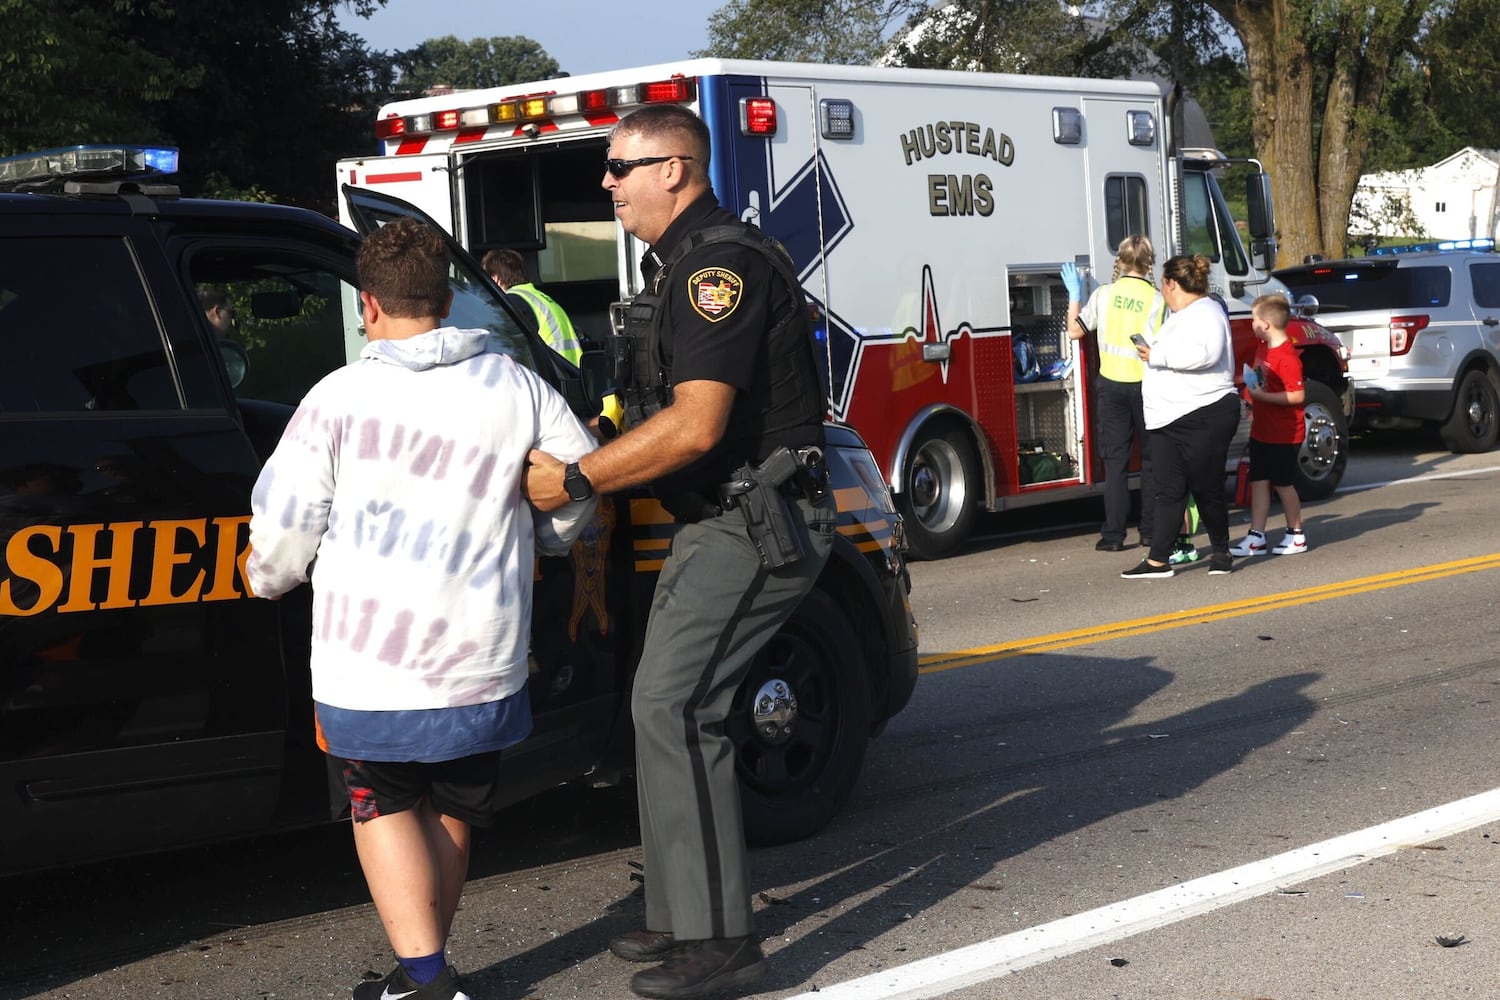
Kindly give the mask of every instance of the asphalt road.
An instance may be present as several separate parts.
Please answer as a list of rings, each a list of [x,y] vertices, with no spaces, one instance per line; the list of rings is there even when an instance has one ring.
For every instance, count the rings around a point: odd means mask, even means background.
[[[925,667],[914,701],[871,746],[861,783],[847,811],[819,838],[753,854],[759,923],[773,966],[762,995],[1027,997],[1236,998],[1438,998],[1500,995],[1499,823],[1483,820],[1430,839],[1403,831],[1394,847],[1326,875],[1291,876],[1231,905],[1164,907],[1144,929],[1121,916],[1162,892],[1259,870],[1257,864],[1496,788],[1499,657],[1493,654],[1500,547],[1493,500],[1500,455],[1452,456],[1416,438],[1358,444],[1343,494],[1306,509],[1309,553],[1241,561],[1233,575],[1209,578],[1204,562],[1168,581],[1119,580],[1140,553],[1096,554],[1097,505],[989,519],[990,534],[953,559],[912,568]],[[0,997],[344,997],[365,970],[384,972],[391,963],[342,828],[0,882]],[[478,998],[626,997],[630,969],[603,954],[608,937],[641,921],[630,865],[640,854],[629,794],[567,787],[506,813],[496,831],[482,835],[450,951]],[[879,981],[964,948],[980,953],[978,978],[891,990]]]

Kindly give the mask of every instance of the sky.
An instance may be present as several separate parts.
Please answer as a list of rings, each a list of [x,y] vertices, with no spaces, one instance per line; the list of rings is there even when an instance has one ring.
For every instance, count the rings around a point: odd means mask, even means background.
[[[707,45],[707,25],[710,15],[725,6],[728,0],[675,0],[661,5],[621,4],[598,0],[537,0],[527,3],[486,0],[390,0],[367,21],[345,11],[340,16],[341,27],[363,38],[372,50],[387,51],[410,48],[428,39],[452,34],[462,39],[518,35],[533,39],[571,75],[678,60]]]

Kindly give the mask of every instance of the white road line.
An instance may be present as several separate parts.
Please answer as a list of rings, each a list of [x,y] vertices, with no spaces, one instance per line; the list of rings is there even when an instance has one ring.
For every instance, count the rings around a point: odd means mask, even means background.
[[[1340,487],[1336,492],[1340,494],[1365,491],[1388,486],[1414,484],[1433,481],[1482,475],[1500,472],[1500,466],[1494,466],[1448,472],[1432,473],[1378,482],[1353,484]]]
[[[1500,788],[1395,820],[1130,899],[797,996],[789,1000],[924,1000],[1204,913],[1412,846],[1444,838],[1486,823],[1500,821]]]

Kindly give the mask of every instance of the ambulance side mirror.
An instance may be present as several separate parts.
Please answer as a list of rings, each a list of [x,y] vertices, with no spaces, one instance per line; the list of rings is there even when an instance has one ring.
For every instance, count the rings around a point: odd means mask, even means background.
[[[1274,240],[1273,222],[1274,216],[1271,182],[1270,176],[1263,172],[1256,172],[1249,175],[1246,182],[1248,228],[1252,241]]]

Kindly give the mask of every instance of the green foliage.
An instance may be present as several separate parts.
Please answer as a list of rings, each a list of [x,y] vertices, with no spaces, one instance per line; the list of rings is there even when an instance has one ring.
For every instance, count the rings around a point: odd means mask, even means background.
[[[170,26],[174,15],[168,4],[125,0],[0,0],[0,140],[0,155],[101,140],[131,142],[155,139],[150,113],[182,88],[196,86],[203,77],[202,67],[180,66],[117,29],[130,17]]]
[[[926,10],[928,4],[922,0],[732,0],[710,17],[708,25],[713,44],[693,55],[745,59],[763,59],[849,65],[873,64],[883,54],[892,27]]]
[[[935,5],[911,20],[893,40],[884,62],[912,67],[1067,76],[1113,77],[1126,75],[1148,56],[1127,28],[1084,19],[1075,8],[1063,6],[1055,0],[956,0],[944,6]]]
[[[278,199],[332,210],[331,162],[339,156],[372,147],[371,128],[376,105],[390,93],[393,72],[383,56],[369,52],[360,40],[338,28],[336,14],[343,5],[366,14],[385,0],[188,0],[0,0],[0,154],[90,142],[166,142],[180,146],[182,169],[177,179],[187,194],[211,191],[269,192]]]
[[[454,35],[425,40],[418,47],[396,53],[393,58],[400,70],[400,86],[406,92],[419,93],[439,85],[448,85],[460,90],[491,87],[518,82],[551,78],[559,73],[559,65],[536,41],[522,36],[500,36],[463,41]]]

